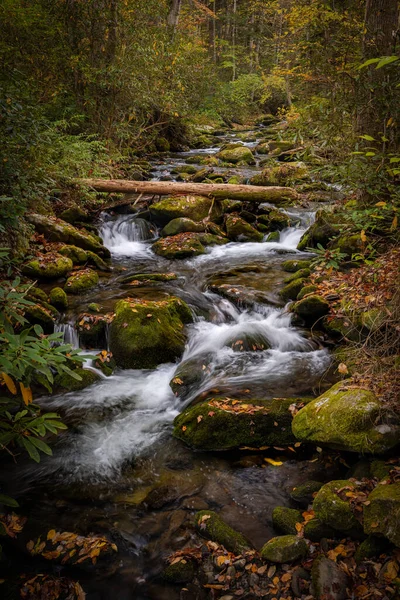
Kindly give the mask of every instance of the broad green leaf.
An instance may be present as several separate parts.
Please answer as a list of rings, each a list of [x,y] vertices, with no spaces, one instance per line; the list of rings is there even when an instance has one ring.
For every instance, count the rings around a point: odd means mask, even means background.
[[[19,506],[18,502],[14,499],[7,495],[3,494],[0,493],[0,504],[11,507],[19,507]]]
[[[399,56],[388,56],[380,59],[376,67],[376,69],[382,68],[382,67],[392,63],[398,61],[400,58]]]

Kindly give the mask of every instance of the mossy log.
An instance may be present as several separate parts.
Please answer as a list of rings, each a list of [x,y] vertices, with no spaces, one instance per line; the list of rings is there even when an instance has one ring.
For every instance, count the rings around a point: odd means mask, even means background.
[[[298,193],[293,189],[288,187],[270,186],[266,187],[246,185],[218,184],[210,184],[187,182],[153,181],[113,180],[91,179],[79,179],[75,181],[79,184],[87,186],[99,192],[121,193],[130,194],[134,193],[143,194],[166,195],[181,195],[190,194],[206,196],[223,199],[227,198],[258,202],[268,202],[276,204],[283,204],[295,201],[299,199]]]

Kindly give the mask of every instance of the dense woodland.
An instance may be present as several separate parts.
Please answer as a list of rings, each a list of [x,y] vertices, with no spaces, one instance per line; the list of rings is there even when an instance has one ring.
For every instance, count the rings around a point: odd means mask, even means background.
[[[349,598],[394,599],[400,596],[400,404],[399,351],[400,314],[399,271],[400,147],[400,8],[398,0],[1,0],[0,9],[0,449],[4,468],[0,474],[1,586],[7,598],[106,600],[111,597],[197,600],[243,598],[345,600]],[[120,462],[132,473],[129,487],[119,465],[113,491],[109,473],[88,492],[82,483],[82,511],[107,510],[83,524],[74,486],[26,483],[29,463],[59,461],[53,471],[62,479],[61,455],[51,450],[79,430],[81,413],[71,414],[56,398],[69,392],[78,398],[85,388],[126,370],[145,372],[179,361],[168,388],[185,404],[174,412],[174,443],[182,446],[182,462],[189,461],[187,448],[206,453],[217,476],[222,469],[212,453],[219,449],[235,467],[285,469],[295,453],[298,468],[291,491],[267,519],[271,533],[260,551],[243,524],[234,531],[232,512],[224,522],[225,504],[181,489],[169,498],[177,467],[158,475],[158,487],[146,480],[152,468],[137,450]],[[227,320],[266,319],[259,304],[281,312],[289,333],[297,327],[305,350],[330,354],[323,375],[303,368],[303,377],[319,376],[308,385],[277,387],[263,395],[247,381],[245,390],[222,385],[205,387],[204,378],[218,368],[203,352],[199,369],[190,353],[202,321],[218,319],[209,307],[210,294],[232,304]],[[192,259],[242,242],[283,244],[272,280],[262,254],[215,277]],[[125,537],[106,515],[112,504],[131,508],[144,529],[150,509],[169,519],[156,534],[133,530]],[[116,254],[113,242],[122,233],[131,243],[146,242],[158,267]],[[251,328],[227,344],[232,351],[257,354],[276,348]],[[118,588],[107,582],[120,577],[118,568],[134,555],[142,557],[137,576]],[[285,237],[303,226],[306,213],[313,216],[294,246],[284,246]],[[64,333],[73,321],[80,348]],[[186,284],[199,268],[198,291]],[[254,273],[272,283],[253,287]],[[252,433],[246,437],[235,424],[240,420]],[[143,546],[128,546],[135,533]],[[119,230],[103,226],[116,220]],[[60,513],[49,516],[52,502]],[[132,228],[125,215],[137,217]],[[70,508],[70,522],[61,512]]]

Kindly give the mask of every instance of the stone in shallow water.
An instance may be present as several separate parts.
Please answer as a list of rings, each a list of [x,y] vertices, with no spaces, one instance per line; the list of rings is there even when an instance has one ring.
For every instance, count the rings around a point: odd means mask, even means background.
[[[99,278],[98,273],[90,269],[83,269],[85,270],[78,271],[72,274],[67,280],[64,288],[67,293],[77,295],[83,294],[87,291],[93,288],[99,283]]]
[[[26,275],[35,279],[46,280],[56,279],[65,276],[73,267],[73,263],[71,259],[55,252],[51,252],[39,256],[29,261],[22,266],[22,272]]]
[[[277,537],[276,537],[268,541],[262,548],[260,552],[262,558],[275,563],[289,563],[303,558],[307,555],[308,547],[305,540],[294,535],[286,535]]]
[[[360,523],[356,518],[353,512],[350,502],[350,498],[342,499],[337,492],[344,489],[351,492],[357,492],[358,485],[355,481],[347,480],[335,480],[324,485],[317,494],[313,503],[313,509],[317,518],[323,523],[328,525],[337,531],[350,532],[362,530]]]
[[[211,199],[203,196],[191,196],[172,196],[164,198],[160,201],[150,206],[150,213],[157,223],[164,225],[174,219],[183,217],[196,221],[200,221],[208,216],[213,203]]]
[[[227,234],[230,240],[242,242],[246,241],[261,242],[263,239],[263,234],[259,232],[252,226],[243,219],[237,214],[229,214],[226,219],[225,223]]]
[[[303,521],[302,513],[298,510],[285,507],[277,507],[273,510],[272,517],[274,528],[283,533],[288,534],[297,535],[296,524],[298,523],[302,523]]]

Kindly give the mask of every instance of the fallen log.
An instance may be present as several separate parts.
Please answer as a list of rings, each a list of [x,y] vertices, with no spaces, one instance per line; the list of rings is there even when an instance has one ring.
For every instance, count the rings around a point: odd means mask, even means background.
[[[104,180],[100,179],[77,179],[76,183],[87,186],[98,192],[121,193],[127,194],[136,193],[160,195],[196,195],[212,197],[222,199],[234,199],[258,202],[267,202],[279,205],[295,201],[299,199],[299,194],[292,188],[287,187],[271,186],[234,185],[230,184],[214,184],[161,181]]]

